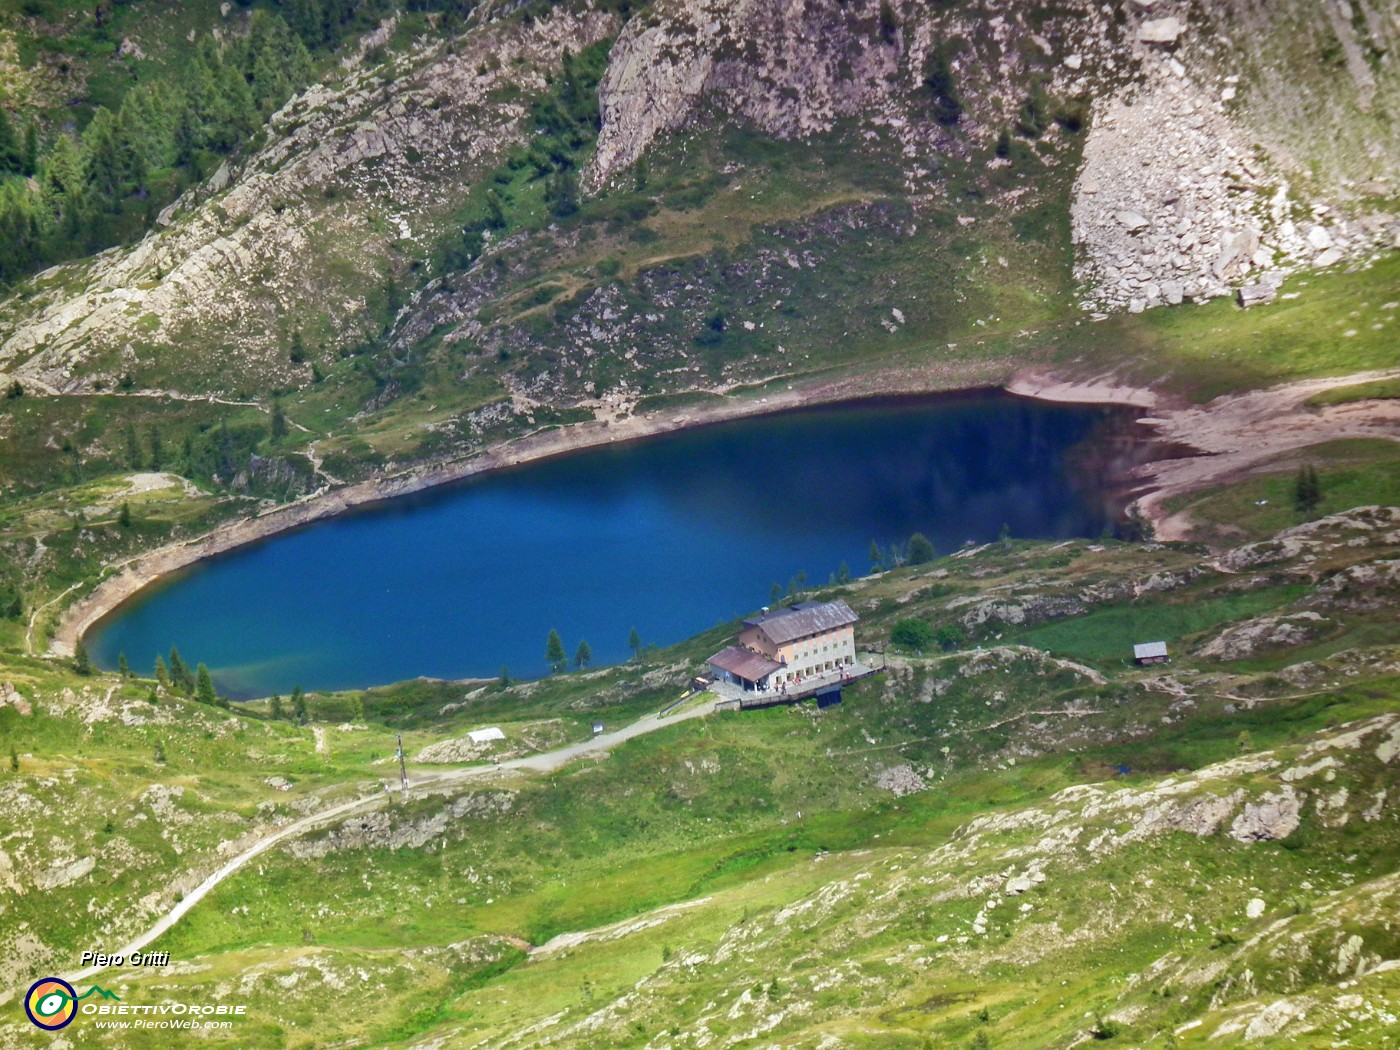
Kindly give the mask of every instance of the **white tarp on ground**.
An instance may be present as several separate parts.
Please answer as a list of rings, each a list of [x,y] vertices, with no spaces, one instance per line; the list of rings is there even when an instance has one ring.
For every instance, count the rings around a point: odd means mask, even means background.
[[[492,741],[505,739],[505,734],[497,727],[490,727],[483,729],[471,731],[468,734],[473,743],[481,744]]]

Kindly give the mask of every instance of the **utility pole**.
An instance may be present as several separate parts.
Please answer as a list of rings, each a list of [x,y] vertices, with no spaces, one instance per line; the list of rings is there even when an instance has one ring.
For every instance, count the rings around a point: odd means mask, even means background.
[[[402,737],[400,733],[397,736],[397,756],[399,761],[401,777],[401,788],[404,801],[407,801],[409,787],[402,744]]]

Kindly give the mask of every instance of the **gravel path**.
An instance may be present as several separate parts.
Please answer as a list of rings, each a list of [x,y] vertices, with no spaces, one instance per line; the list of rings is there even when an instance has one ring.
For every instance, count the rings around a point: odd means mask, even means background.
[[[299,819],[268,835],[221,866],[168,911],[150,928],[115,952],[125,957],[144,949],[172,927],[216,887],[251,861],[274,847],[314,829],[360,812],[384,806],[388,799],[376,781],[373,794],[342,803]],[[555,750],[510,760],[494,765],[475,766],[411,779],[410,789],[436,788],[494,775],[504,770],[520,770],[545,773],[554,771],[579,758],[604,753],[623,742],[668,726],[710,713],[712,707],[704,705],[666,717],[648,715],[616,731],[601,734]],[[91,967],[63,975],[71,984],[84,980],[104,971],[106,967]],[[0,998],[3,1003],[13,996],[13,990]]]

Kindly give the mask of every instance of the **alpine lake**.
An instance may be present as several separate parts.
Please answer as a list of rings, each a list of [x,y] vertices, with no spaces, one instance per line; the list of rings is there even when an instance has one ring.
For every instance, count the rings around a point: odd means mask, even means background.
[[[176,645],[188,663],[206,662],[220,691],[236,699],[287,692],[295,685],[322,691],[382,684],[420,676],[454,679],[544,675],[546,635],[557,628],[570,655],[587,639],[597,665],[625,660],[633,627],[646,644],[669,644],[770,603],[774,585],[821,585],[841,573],[869,573],[871,540],[886,549],[921,531],[941,554],[1001,536],[1043,539],[1102,536],[1122,521],[1134,465],[1161,456],[1133,408],[1042,403],[996,392],[806,409],[702,427],[656,438],[574,452],[386,502],[272,537],[164,577],[98,623],[85,640],[96,662],[112,669],[122,653],[143,672]]]

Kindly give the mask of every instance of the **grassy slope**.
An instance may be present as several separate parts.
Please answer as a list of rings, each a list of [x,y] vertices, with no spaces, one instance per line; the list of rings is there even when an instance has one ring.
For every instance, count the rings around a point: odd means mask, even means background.
[[[1026,650],[995,649],[1012,625],[992,619],[970,629],[982,650],[902,659],[894,673],[851,689],[840,709],[783,708],[685,723],[545,778],[511,777],[459,795],[469,808],[420,848],[354,847],[305,858],[281,848],[225,883],[160,945],[209,969],[135,982],[113,973],[120,994],[134,1003],[234,981],[252,1004],[238,1046],[393,1044],[428,1033],[451,1034],[465,1045],[562,1011],[574,1021],[606,1006],[608,1045],[640,1045],[671,1027],[693,1035],[700,1020],[728,1039],[776,1013],[784,1042],[823,1030],[885,1046],[970,1039],[986,1004],[998,1045],[1044,1045],[1044,1032],[1066,1040],[1090,1014],[1147,1006],[1131,1030],[1141,1037],[1216,1009],[1190,981],[1178,1006],[1116,982],[1167,952],[1207,959],[1216,932],[1244,941],[1243,900],[1257,894],[1278,910],[1309,880],[1308,902],[1394,869],[1394,845],[1380,828],[1332,830],[1312,818],[1288,848],[1171,835],[1049,862],[1052,882],[1031,896],[1032,913],[1009,900],[994,912],[986,939],[962,943],[983,898],[934,891],[1007,869],[986,850],[950,867],[968,821],[1037,804],[1063,788],[1110,779],[1147,791],[1165,775],[1230,759],[1240,747],[1286,747],[1339,722],[1396,709],[1396,681],[1343,654],[1310,687],[1181,655],[1171,669],[1193,704],[1112,658],[1099,660],[1107,683]],[[58,711],[57,689],[81,683],[38,661],[12,664],[22,692],[44,698],[44,713],[28,719],[0,709],[0,728],[24,757],[9,790],[47,788],[57,805],[105,814],[54,839],[5,842],[25,871],[91,852],[103,858],[103,873],[12,900],[10,915],[72,952],[92,934],[85,902],[126,931],[136,926],[122,910],[149,893],[169,903],[168,869],[208,866],[217,842],[261,828],[308,797],[337,798],[391,776],[392,734],[404,730],[408,750],[477,725],[502,724],[515,748],[549,717],[564,719],[550,739],[582,736],[594,716],[614,723],[660,705],[724,629],[657,656],[648,683],[631,668],[482,691],[444,716],[469,690],[427,683],[312,700],[331,745],[319,754],[307,729],[263,723],[255,706],[235,718],[172,699],[156,707],[176,717],[158,728]],[[1175,575],[1181,582],[1125,606],[1151,623],[1182,617],[1195,642],[1215,634],[1218,623],[1298,600],[1312,571],[1383,558],[1394,546],[1351,547],[1343,529],[1303,559],[1270,567],[1275,585],[1257,600],[1228,575],[1199,571],[1201,554],[1188,548],[1015,544],[851,584],[841,592],[862,611],[864,641],[879,641],[899,618],[964,619],[983,596],[1014,605],[1035,596],[1082,595],[1096,609],[1035,630],[1097,636],[1132,581]],[[690,900],[701,902],[655,926],[526,961],[519,947]],[[897,799],[875,783],[883,769],[908,763],[933,789]],[[386,811],[393,829],[430,819],[452,800],[428,796]],[[148,784],[185,787],[173,819],[153,820]],[[1366,643],[1370,613],[1333,611],[1351,629],[1333,649]],[[1361,808],[1379,774],[1361,766],[1341,781]],[[361,705],[368,730],[336,730]],[[1209,881],[1213,895],[1186,897],[1192,877]],[[1273,781],[1229,773],[1256,794]],[[809,919],[779,923],[775,916],[796,904]],[[274,773],[294,782],[289,793],[261,783]],[[165,741],[167,764],[150,761],[154,738]],[[1306,647],[1275,654],[1293,663],[1314,653]],[[344,1002],[332,1013],[315,1006],[328,994]],[[66,899],[78,921],[54,923]],[[1102,824],[1120,835],[1136,817]],[[1353,860],[1337,862],[1339,834]],[[1238,694],[1266,700],[1247,710]],[[1360,923],[1368,947],[1379,932]],[[646,994],[621,999],[640,980]]]

